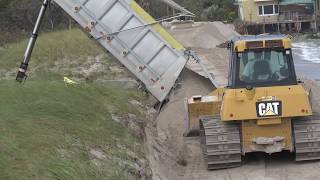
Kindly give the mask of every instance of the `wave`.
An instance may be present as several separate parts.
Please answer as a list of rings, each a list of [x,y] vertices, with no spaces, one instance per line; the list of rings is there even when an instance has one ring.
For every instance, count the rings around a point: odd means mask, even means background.
[[[298,56],[302,59],[300,60],[310,61],[316,63],[320,63],[320,41],[318,40],[307,40],[309,41],[293,43],[293,52]]]

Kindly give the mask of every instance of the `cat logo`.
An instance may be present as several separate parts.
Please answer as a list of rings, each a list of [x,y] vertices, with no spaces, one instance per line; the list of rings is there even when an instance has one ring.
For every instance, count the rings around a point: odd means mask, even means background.
[[[282,102],[280,101],[264,101],[262,102],[257,102],[256,105],[257,113],[257,117],[266,117],[277,116],[281,116],[282,114]]]

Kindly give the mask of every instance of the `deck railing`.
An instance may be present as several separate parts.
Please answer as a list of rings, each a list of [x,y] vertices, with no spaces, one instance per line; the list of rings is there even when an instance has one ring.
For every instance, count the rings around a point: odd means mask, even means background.
[[[313,18],[315,18],[313,14],[300,13],[298,12],[287,11],[285,12],[280,12],[279,17],[278,17],[280,22],[282,21],[286,21],[290,22],[290,21],[294,22],[299,21],[311,21],[315,19]]]

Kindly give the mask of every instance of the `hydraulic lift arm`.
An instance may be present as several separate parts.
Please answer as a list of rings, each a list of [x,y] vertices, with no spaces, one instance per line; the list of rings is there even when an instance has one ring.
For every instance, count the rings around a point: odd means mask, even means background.
[[[48,6],[50,2],[50,0],[44,0],[41,8],[35,25],[27,47],[25,52],[24,57],[17,74],[16,79],[17,81],[22,82],[26,79],[27,76],[26,73],[31,56],[37,39],[40,27],[44,16]]]

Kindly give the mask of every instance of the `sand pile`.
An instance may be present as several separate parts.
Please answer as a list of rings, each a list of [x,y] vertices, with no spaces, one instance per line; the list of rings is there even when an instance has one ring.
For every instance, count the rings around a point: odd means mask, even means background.
[[[235,30],[234,32],[234,28],[227,24],[225,24],[221,22],[194,22],[196,23],[182,24],[173,24],[169,30],[172,35],[180,42],[186,47],[189,47],[194,48],[192,47],[208,49],[216,48],[216,46],[221,44],[229,40],[233,37],[239,35]]]
[[[174,37],[187,48],[191,48],[194,52],[195,51],[205,67],[207,68],[206,72],[197,62],[190,60],[185,67],[191,70],[204,77],[208,78],[209,74],[214,77],[214,83],[216,87],[222,87],[226,86],[227,82],[228,62],[228,52],[226,48],[219,48],[217,47],[234,37],[239,35],[234,29],[233,25],[227,24],[220,22],[197,22],[193,23],[172,23],[170,30],[169,30]]]

